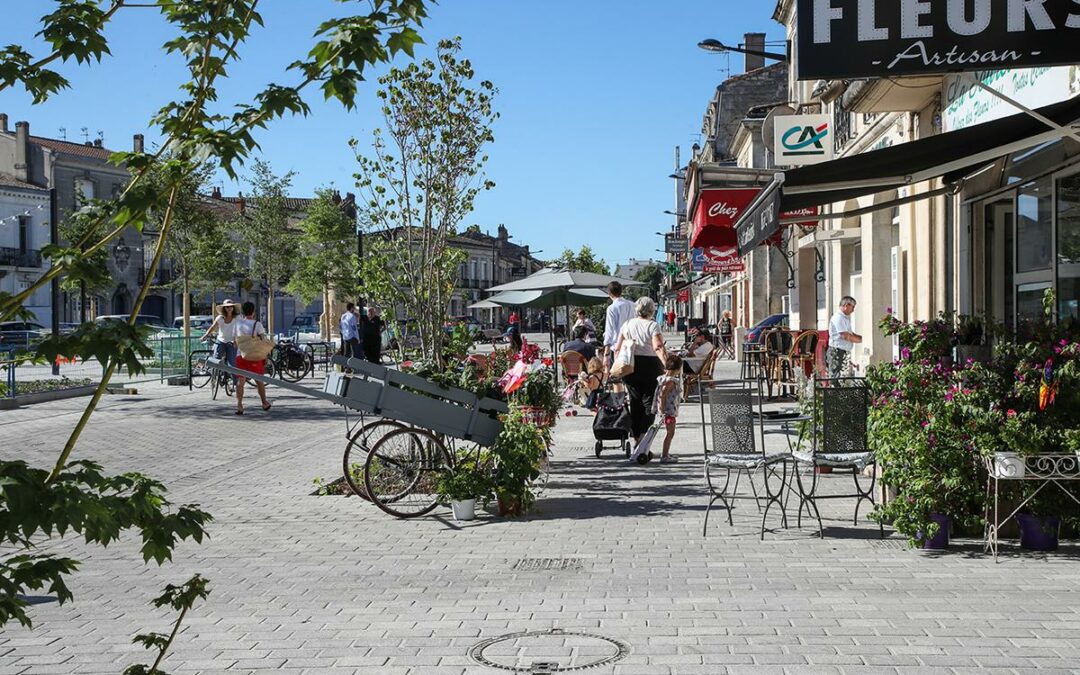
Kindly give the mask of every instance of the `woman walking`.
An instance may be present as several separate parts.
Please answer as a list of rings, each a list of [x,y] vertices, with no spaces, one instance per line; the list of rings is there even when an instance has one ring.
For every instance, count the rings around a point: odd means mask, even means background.
[[[244,317],[236,320],[236,338],[238,342],[241,337],[261,337],[265,339],[266,331],[262,324],[255,319],[255,304],[248,301],[243,303],[242,310]],[[243,356],[243,349],[236,358],[236,368],[258,375],[265,375],[265,355],[260,359],[248,359]],[[237,382],[236,395],[237,409],[235,415],[244,415],[244,409],[243,400],[246,378],[240,377]],[[271,404],[266,397],[266,385],[260,381],[256,383],[263,410],[267,411],[271,408]]]
[[[655,406],[654,400],[658,379],[664,372],[664,366],[667,356],[666,347],[658,324],[653,318],[656,311],[656,304],[650,297],[641,297],[634,304],[635,316],[623,324],[613,350],[617,360],[625,344],[631,345],[633,356],[633,371],[622,379],[628,391],[633,437],[637,442],[653,423]]]

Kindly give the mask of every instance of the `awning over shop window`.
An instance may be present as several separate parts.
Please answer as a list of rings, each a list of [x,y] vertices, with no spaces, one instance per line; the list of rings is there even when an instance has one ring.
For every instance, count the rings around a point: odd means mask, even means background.
[[[762,190],[742,214],[735,225],[740,254],[744,255],[776,233],[780,227],[781,213],[843,201],[941,177],[948,182],[956,181],[1000,157],[1061,138],[1064,134],[1061,130],[1053,129],[1026,113],[1019,113],[1012,116],[884,149],[851,156],[816,165],[794,169],[777,174],[772,183]],[[1037,112],[1059,125],[1068,126],[1080,118],[1080,96],[1066,101],[1041,108]]]
[[[760,190],[756,188],[735,188],[731,189],[714,189],[702,190],[698,200],[693,220],[694,226],[691,247],[702,248],[714,247],[722,249],[735,247],[736,240],[734,226],[739,216],[752,201]]]

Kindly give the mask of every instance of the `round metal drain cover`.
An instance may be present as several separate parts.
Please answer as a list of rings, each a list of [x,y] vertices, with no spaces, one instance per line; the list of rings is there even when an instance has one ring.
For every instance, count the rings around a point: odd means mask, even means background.
[[[617,640],[589,633],[556,629],[513,633],[483,640],[469,649],[469,656],[478,664],[492,668],[537,675],[566,672],[579,671],[616,662],[629,654],[629,646]]]

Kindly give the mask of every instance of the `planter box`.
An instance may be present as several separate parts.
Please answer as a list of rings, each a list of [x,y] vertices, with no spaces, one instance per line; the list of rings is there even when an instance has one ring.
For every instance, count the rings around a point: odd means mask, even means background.
[[[1007,452],[995,452],[990,468],[991,475],[997,479],[1006,480],[1019,480],[1024,478],[1025,472],[1025,463],[1024,458],[1020,457],[1017,453]]]

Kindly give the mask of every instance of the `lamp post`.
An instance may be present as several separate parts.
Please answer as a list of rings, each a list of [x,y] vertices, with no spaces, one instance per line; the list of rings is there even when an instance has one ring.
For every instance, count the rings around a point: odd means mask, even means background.
[[[706,51],[714,53],[723,53],[731,51],[770,59],[785,63],[789,63],[789,57],[785,54],[780,54],[772,52],[763,51],[725,45],[717,40],[712,38],[703,40],[698,43],[698,47]]]

